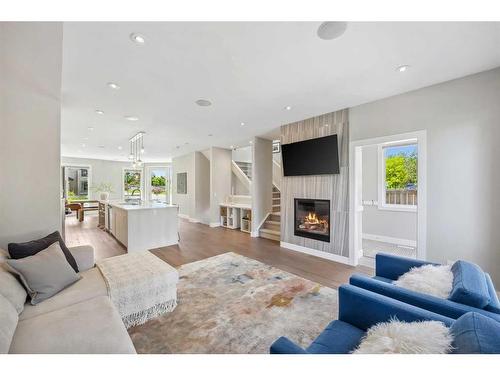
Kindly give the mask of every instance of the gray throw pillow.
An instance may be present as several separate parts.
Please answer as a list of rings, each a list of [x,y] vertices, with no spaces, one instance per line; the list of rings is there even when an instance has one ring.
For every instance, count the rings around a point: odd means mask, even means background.
[[[19,276],[31,298],[31,304],[35,305],[42,301],[51,297],[68,286],[77,281],[82,277],[78,275],[67,261],[62,251],[58,242],[55,242],[46,249],[39,252],[37,254],[20,259],[7,259],[6,262],[10,269]]]

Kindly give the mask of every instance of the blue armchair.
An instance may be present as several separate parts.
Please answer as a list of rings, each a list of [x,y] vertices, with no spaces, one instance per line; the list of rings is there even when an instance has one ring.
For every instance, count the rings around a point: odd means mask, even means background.
[[[411,268],[429,264],[436,264],[428,262],[381,253],[376,255],[376,275],[372,277],[356,274],[350,277],[350,284],[400,301],[453,319],[457,319],[468,312],[475,312],[486,316],[500,322],[500,304],[490,277],[473,264],[465,262],[459,263],[466,269],[460,277],[455,276],[454,289],[448,299],[439,298],[427,294],[416,292],[395,285],[392,283]],[[480,285],[476,284],[474,278],[467,277],[472,273],[484,282]],[[460,284],[468,284],[464,288],[473,291],[468,293],[464,292]],[[486,306],[479,307],[486,301]]]
[[[285,337],[281,337],[273,343],[270,349],[270,354],[348,354],[356,348],[367,329],[378,323],[387,321],[394,317],[400,320],[409,322],[427,320],[441,321],[449,327],[455,320],[407,304],[351,285],[342,285],[339,289],[339,309],[338,320],[332,321],[310,346],[304,349]]]

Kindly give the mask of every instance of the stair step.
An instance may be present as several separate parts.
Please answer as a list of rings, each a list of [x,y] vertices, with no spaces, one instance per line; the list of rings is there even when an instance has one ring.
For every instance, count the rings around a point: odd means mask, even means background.
[[[281,224],[280,221],[267,220],[265,223],[266,224],[276,225],[280,225]]]
[[[279,231],[263,228],[261,228],[259,232],[260,237],[269,239],[271,240],[280,241],[281,236]]]

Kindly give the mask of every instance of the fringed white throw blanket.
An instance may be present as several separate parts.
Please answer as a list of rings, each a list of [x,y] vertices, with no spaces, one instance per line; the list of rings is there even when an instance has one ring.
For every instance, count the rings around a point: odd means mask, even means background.
[[[106,282],[108,293],[112,301],[117,308],[126,328],[142,324],[149,320],[174,310],[177,304],[177,292],[176,288],[179,277],[177,270],[148,251],[143,252],[127,254],[101,260],[96,263]]]

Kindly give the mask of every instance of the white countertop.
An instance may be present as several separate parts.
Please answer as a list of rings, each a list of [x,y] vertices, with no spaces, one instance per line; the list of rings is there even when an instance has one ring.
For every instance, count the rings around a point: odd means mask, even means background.
[[[179,206],[169,204],[150,201],[143,201],[138,205],[128,204],[123,201],[108,201],[107,204],[113,207],[121,209],[128,211],[139,210],[154,209],[177,208]]]

